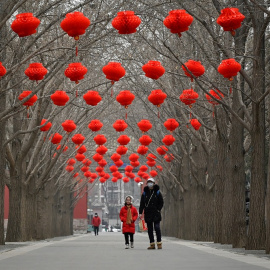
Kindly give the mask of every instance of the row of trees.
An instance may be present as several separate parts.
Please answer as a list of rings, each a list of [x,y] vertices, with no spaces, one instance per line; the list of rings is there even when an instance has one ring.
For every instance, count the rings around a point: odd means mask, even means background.
[[[63,133],[60,123],[67,119],[73,119],[77,125],[76,133],[84,134],[89,158],[95,153],[94,134],[86,127],[91,120],[97,118],[104,123],[102,131],[109,141],[105,144],[109,148],[107,160],[115,150],[117,135],[111,126],[116,119],[124,118],[125,112],[115,100],[115,96],[120,90],[129,89],[137,96],[128,110],[127,133],[132,138],[128,153],[135,153],[141,133],[135,124],[141,119],[150,119],[153,125],[149,133],[153,141],[149,150],[158,156],[158,162],[165,168],[158,178],[165,197],[163,228],[165,234],[182,238],[231,244],[235,247],[270,250],[269,219],[270,214],[269,191],[269,123],[268,119],[269,69],[269,0],[243,0],[227,1],[223,0],[183,1],[137,1],[136,5],[125,1],[113,1],[109,3],[96,1],[82,1],[72,4],[64,0],[49,0],[39,3],[29,0],[21,0],[14,6],[11,1],[1,1],[0,33],[2,42],[0,46],[0,60],[7,68],[8,72],[0,81],[0,144],[2,148],[0,159],[0,171],[1,199],[5,183],[10,190],[10,214],[6,241],[20,241],[43,238],[72,233],[72,210],[75,202],[73,192],[82,190],[87,183],[86,178],[79,184],[64,169],[68,158],[73,156],[76,151],[69,138],[73,134],[65,134],[64,139],[69,148],[67,152],[57,151],[57,155],[53,158],[56,148],[48,139],[51,133]],[[59,25],[65,14],[77,10],[82,11],[92,22],[86,33],[79,41],[79,57],[75,56],[74,41],[63,33]],[[24,38],[19,38],[9,29],[15,13],[31,12],[42,21],[37,34]],[[136,34],[120,36],[111,26],[111,21],[120,10],[133,10],[143,20]],[[171,9],[184,9],[195,18],[189,30],[180,37],[171,33],[163,24],[163,20]],[[246,17],[241,28],[237,30],[234,37],[228,32],[224,32],[215,22],[222,9],[229,6],[237,7]],[[163,123],[167,118],[176,118],[181,126],[173,133],[177,140],[169,149],[176,159],[168,164],[155,152],[166,132]],[[126,70],[126,76],[114,85],[114,97],[110,97],[110,84],[100,69],[110,61],[120,61]],[[217,68],[221,60],[234,57],[242,66],[239,76],[232,83],[218,75]],[[72,84],[64,75],[64,70],[70,62],[81,62],[88,67],[88,73],[79,85]],[[207,73],[191,84],[180,66],[189,59],[200,60],[205,67]],[[28,81],[23,72],[30,62],[42,62],[49,72],[45,79],[37,84]],[[167,72],[157,82],[146,78],[140,67],[149,60],[159,60]],[[32,90],[39,98],[28,119],[18,96],[25,89]],[[156,109],[147,100],[150,90],[161,88],[169,96],[160,108],[160,119]],[[52,105],[49,95],[59,88],[73,96],[67,106],[60,109]],[[199,99],[191,109],[178,101],[182,90],[192,87],[199,93]],[[89,89],[99,90],[103,100],[98,106],[90,108],[82,101],[82,94]],[[225,95],[216,107],[207,102],[205,94],[211,89],[218,89]],[[41,118],[45,118],[53,123],[53,128],[45,137],[39,130]],[[0,243],[4,244],[3,219],[3,199],[0,203]],[[246,225],[246,190],[248,186],[250,193],[249,226]],[[201,122],[202,127],[196,132],[189,123],[190,114]],[[60,230],[60,223],[65,224],[65,230]],[[141,164],[145,162],[145,157],[140,157]],[[79,98],[73,93],[79,89]],[[81,169],[77,163],[76,170]]]

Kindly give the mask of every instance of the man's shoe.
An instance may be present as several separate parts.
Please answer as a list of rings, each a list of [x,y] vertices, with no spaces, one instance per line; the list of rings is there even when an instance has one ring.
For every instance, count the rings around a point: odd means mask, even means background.
[[[162,249],[162,242],[157,242],[157,245],[158,249]]]
[[[129,249],[129,244],[126,244],[125,247],[125,249]]]
[[[155,243],[150,243],[150,246],[146,249],[150,250],[151,249],[155,249]]]
[[[132,241],[130,244],[131,249],[132,248],[134,248],[134,243]]]

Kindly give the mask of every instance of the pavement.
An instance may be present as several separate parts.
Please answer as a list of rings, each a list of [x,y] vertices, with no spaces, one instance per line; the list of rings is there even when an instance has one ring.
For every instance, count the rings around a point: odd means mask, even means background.
[[[44,241],[17,243],[8,243],[4,246],[0,246],[0,270],[49,270],[90,269],[97,270],[101,269],[124,270],[141,270],[148,269],[177,270],[181,269],[186,270],[217,270],[241,270],[239,269],[251,270],[270,269],[270,255],[264,254],[264,251],[246,251],[243,249],[232,249],[230,245],[223,245],[206,242],[199,242],[182,240],[170,237],[163,237],[163,250],[146,250],[149,243],[147,233],[136,233],[134,240],[134,249],[125,249],[124,240],[124,236],[119,232],[103,232],[96,236],[93,234],[77,234],[72,236],[52,238]]]

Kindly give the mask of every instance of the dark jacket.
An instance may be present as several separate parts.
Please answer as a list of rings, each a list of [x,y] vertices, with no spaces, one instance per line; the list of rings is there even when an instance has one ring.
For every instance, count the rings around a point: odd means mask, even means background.
[[[139,215],[140,213],[141,215],[144,210],[144,215],[145,221],[146,223],[155,222],[161,221],[161,217],[160,212],[164,204],[162,195],[157,184],[156,183],[151,191],[148,186],[144,187],[144,191],[141,197],[140,205],[139,210]],[[153,192],[154,192],[153,196],[151,198],[151,196]],[[149,202],[150,196],[151,200]]]

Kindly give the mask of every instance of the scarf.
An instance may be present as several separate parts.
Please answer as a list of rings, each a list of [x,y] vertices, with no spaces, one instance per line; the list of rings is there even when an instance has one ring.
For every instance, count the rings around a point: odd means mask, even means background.
[[[126,205],[127,209],[127,215],[126,224],[131,224],[132,223],[132,219],[131,208],[132,205]]]

